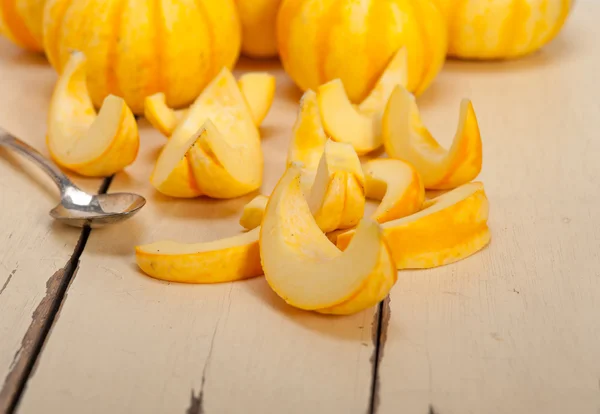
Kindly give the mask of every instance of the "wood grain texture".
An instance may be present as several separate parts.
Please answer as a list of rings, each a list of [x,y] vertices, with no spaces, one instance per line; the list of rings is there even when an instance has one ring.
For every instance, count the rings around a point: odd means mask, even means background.
[[[159,150],[166,139],[141,122],[142,146],[139,158],[128,172],[116,175],[109,191],[136,190],[148,198],[148,205],[132,220],[120,226],[93,232],[81,260],[81,265],[41,359],[18,413],[56,412],[75,413],[237,413],[241,412],[330,413],[365,413],[369,404],[372,347],[371,330],[375,308],[351,317],[334,318],[298,311],[286,305],[271,291],[262,277],[247,281],[216,285],[179,285],[154,280],[140,273],[135,263],[133,246],[161,239],[172,239],[190,242],[212,240],[242,231],[238,222],[243,205],[253,196],[229,201],[173,200],[159,194],[149,185],[149,176]],[[271,70],[277,75],[277,100],[261,131],[266,162],[266,177],[262,191],[268,194],[282,173],[300,94],[279,68]],[[264,69],[245,63],[245,69]]]
[[[56,293],[56,288],[65,275],[66,268],[81,234],[81,230],[64,227],[54,222],[47,212],[59,202],[59,195],[52,180],[48,178],[30,161],[4,148],[0,149],[0,413],[7,408],[18,385],[41,333]],[[56,76],[42,57],[24,52],[0,38],[0,126],[32,145],[46,155],[45,136],[47,106]],[[83,188],[94,191],[100,186],[100,180],[75,180]]]
[[[471,97],[480,120],[484,147],[484,169],[481,176],[491,203],[490,222],[493,242],[483,252],[459,263],[430,271],[401,272],[390,302],[391,316],[380,366],[379,414],[435,412],[439,414],[578,413],[597,414],[600,410],[600,198],[600,109],[597,77],[600,72],[600,54],[598,50],[600,2],[581,0],[561,36],[541,52],[519,61],[481,64],[450,61],[433,88],[421,100],[425,119],[447,143],[455,124],[460,97]]]

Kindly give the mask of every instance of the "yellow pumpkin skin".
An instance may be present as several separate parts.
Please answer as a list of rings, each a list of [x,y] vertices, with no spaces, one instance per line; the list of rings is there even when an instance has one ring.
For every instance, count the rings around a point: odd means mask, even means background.
[[[236,0],[242,25],[242,54],[249,57],[258,58],[265,58],[277,56],[276,23],[277,13],[282,0]]]
[[[277,35],[280,56],[285,70],[302,90],[316,89],[322,84],[337,78],[341,79],[351,101],[357,104],[366,97],[390,60],[400,47],[406,47],[408,54],[408,90],[418,95],[427,88],[439,72],[444,63],[447,49],[447,32],[443,16],[431,0],[284,0],[279,11],[277,23]]]
[[[43,11],[46,0],[0,0],[0,33],[19,46],[28,50],[38,52],[43,51]]]
[[[552,40],[561,31],[575,0],[434,0],[446,18],[449,31],[449,56],[467,59],[507,59],[520,57],[536,51]]]
[[[241,26],[234,0],[48,0],[44,14],[44,47],[49,60],[59,73],[68,60],[71,49],[85,52],[88,62],[88,88],[94,105],[98,107],[109,93],[123,98],[135,114],[143,114],[145,97],[158,92],[164,92],[168,106],[174,108],[188,106],[223,67],[232,68],[238,59],[241,42]]]

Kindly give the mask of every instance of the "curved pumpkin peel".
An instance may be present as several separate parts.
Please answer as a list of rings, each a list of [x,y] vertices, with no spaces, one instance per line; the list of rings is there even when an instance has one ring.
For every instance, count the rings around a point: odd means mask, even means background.
[[[403,87],[396,87],[389,100],[383,117],[382,126],[383,140],[386,150],[390,157],[404,160],[412,164],[422,176],[425,188],[442,190],[455,188],[476,178],[481,171],[482,163],[482,145],[479,127],[472,103],[468,100],[462,100],[458,128],[451,148],[447,150],[440,146],[430,133],[423,125],[414,96]]]
[[[407,53],[405,48],[401,48],[393,57],[368,97],[358,107],[352,104],[344,88],[342,81],[337,79],[320,86],[318,90],[318,100],[324,127],[328,135],[337,142],[342,142],[351,144],[360,156],[378,149],[382,145],[381,130],[381,118],[388,100],[395,87],[399,85],[406,86],[408,70],[407,61]]]
[[[258,242],[259,236],[259,228],[252,231],[232,237],[210,242],[189,244],[170,241],[161,241],[136,247],[136,261],[141,270],[148,275],[157,279],[173,282],[190,283],[219,283],[240,280],[262,275]]]
[[[227,69],[223,69],[191,107],[170,138],[160,155],[151,178],[152,185],[164,194],[177,197],[186,195],[192,197],[202,194],[215,198],[234,198],[254,191],[262,185],[263,156],[258,131],[251,118],[250,114],[232,75]]]
[[[366,197],[381,201],[372,217],[380,223],[386,222],[413,214],[420,210],[425,198],[425,190],[419,173],[410,164],[400,160],[388,159],[374,159],[363,164],[366,183]]]
[[[381,225],[398,269],[419,268],[430,268],[445,265],[465,258],[477,252],[489,243],[491,236],[487,223],[489,212],[489,205],[482,182],[472,182],[459,187],[425,203],[425,208],[415,214],[385,223]],[[337,246],[343,250],[348,248],[355,231],[350,230],[337,236]]]
[[[275,77],[267,73],[257,72],[255,73],[248,73],[241,76],[237,83],[251,114],[254,123],[258,128],[267,115],[272,105],[274,99],[276,86]],[[146,97],[144,103],[144,114],[149,123],[166,137],[170,137],[179,123],[185,118],[188,112],[189,108],[176,110],[169,107],[166,102],[166,97],[164,93],[156,93],[156,94]]]
[[[48,122],[47,143],[51,156],[59,165],[82,175],[97,177],[109,176],[123,169],[136,159],[139,148],[139,135],[135,118],[123,99],[112,95],[107,96],[98,114],[93,107],[87,88],[86,73],[86,58],[82,52],[73,52],[58,81],[54,90],[50,104]]]
[[[275,292],[289,304],[301,309],[340,314],[354,313],[376,304],[385,297],[397,279],[395,266],[379,226],[376,222],[366,219],[359,224],[356,237],[345,252],[341,252],[330,242],[317,225],[311,213],[300,184],[301,166],[295,163],[290,165],[271,195],[260,231],[260,252],[263,269],[267,282]]]
[[[241,226],[248,230],[252,230],[253,229],[260,226],[263,218],[265,209],[269,199],[269,197],[262,195],[258,195],[248,203],[244,206],[243,210],[242,215],[239,222]]]

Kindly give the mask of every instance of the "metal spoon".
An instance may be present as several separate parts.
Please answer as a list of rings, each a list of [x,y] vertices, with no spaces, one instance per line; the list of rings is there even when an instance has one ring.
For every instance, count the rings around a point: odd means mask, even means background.
[[[0,145],[17,151],[34,161],[52,178],[57,185],[61,194],[61,201],[55,208],[50,211],[50,215],[57,220],[71,226],[78,227],[88,226],[94,228],[117,223],[132,217],[147,203],[142,196],[130,193],[117,193],[93,195],[86,193],[73,184],[65,174],[53,163],[44,157],[36,150],[24,142],[10,135],[0,128]]]

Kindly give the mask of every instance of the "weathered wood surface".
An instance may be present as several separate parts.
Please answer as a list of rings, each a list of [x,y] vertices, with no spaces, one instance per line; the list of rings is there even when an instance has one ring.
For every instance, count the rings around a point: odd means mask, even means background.
[[[36,345],[43,336],[46,321],[52,312],[58,290],[77,264],[71,260],[82,231],[55,224],[47,212],[59,202],[59,196],[53,182],[28,160],[4,148],[0,148],[0,413],[7,409],[27,370],[30,359],[36,352]],[[46,155],[45,141],[47,105],[56,76],[43,57],[24,53],[0,37],[0,126],[32,145]],[[102,180],[88,180],[76,179],[78,184],[91,191],[96,191]]]

